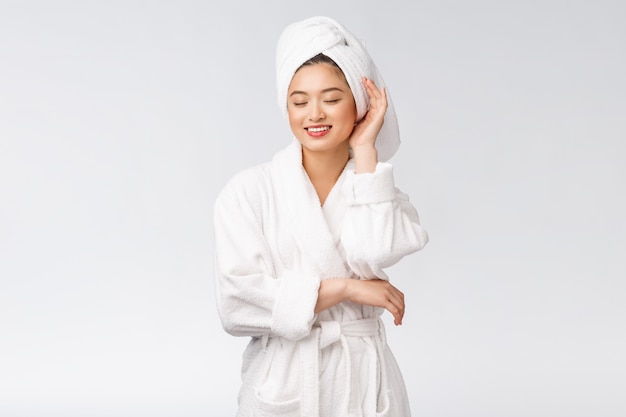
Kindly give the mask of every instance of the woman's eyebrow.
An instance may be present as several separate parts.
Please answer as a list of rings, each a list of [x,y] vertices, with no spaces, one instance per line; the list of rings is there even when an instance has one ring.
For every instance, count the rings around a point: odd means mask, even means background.
[[[341,88],[335,87],[331,87],[329,88],[328,88],[321,90],[321,93],[325,93],[333,91],[345,92]],[[308,93],[303,91],[298,90],[292,91],[289,96],[291,97],[292,96],[298,94],[308,95]]]
[[[321,91],[323,93],[331,92],[332,91],[336,91],[343,92],[345,91],[340,88],[336,87],[330,87],[332,88],[327,88]]]

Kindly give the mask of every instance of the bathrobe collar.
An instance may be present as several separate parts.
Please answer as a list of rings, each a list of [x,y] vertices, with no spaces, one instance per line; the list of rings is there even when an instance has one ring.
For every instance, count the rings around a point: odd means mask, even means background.
[[[300,250],[306,267],[322,279],[326,278],[345,277],[350,276],[349,268],[344,262],[327,223],[317,194],[302,164],[302,147],[295,137],[291,144],[284,149],[275,154],[272,163],[272,173],[277,189],[277,200],[293,238]],[[331,192],[342,192],[338,189]],[[349,168],[350,162],[344,170]]]

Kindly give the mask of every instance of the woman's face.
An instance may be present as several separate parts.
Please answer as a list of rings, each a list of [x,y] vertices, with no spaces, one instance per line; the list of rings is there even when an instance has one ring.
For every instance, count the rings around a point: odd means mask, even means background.
[[[343,147],[348,148],[347,140],[351,134],[357,119],[356,105],[350,88],[340,70],[330,64],[321,63],[302,67],[296,72],[289,86],[287,102],[290,127],[296,137],[307,150],[315,152],[331,151]]]

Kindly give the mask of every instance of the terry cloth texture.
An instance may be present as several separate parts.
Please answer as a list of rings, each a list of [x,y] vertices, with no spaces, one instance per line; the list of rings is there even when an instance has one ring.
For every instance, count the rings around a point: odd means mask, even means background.
[[[219,194],[215,205],[216,289],[217,304],[224,329],[233,335],[251,338],[243,358],[238,417],[327,417],[344,416],[367,417],[410,417],[409,402],[402,375],[386,342],[381,308],[345,301],[319,313],[314,313],[320,282],[327,279],[389,279],[384,271],[405,256],[421,249],[428,241],[428,235],[420,224],[418,214],[406,195],[394,186],[392,165],[387,162],[379,162],[374,173],[358,174],[354,173],[354,161],[350,160],[322,206],[313,186],[302,167],[302,146],[295,138],[290,145],[276,154],[271,162],[247,169],[233,177]]]

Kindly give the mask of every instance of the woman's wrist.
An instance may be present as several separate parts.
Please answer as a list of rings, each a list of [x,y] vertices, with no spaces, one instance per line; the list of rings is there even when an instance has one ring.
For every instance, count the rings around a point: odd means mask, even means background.
[[[374,145],[368,145],[353,146],[352,149],[353,158],[355,163],[355,171],[357,174],[362,173],[371,173],[375,171],[378,160],[378,153]]]
[[[318,299],[315,308],[315,313],[318,313],[342,302],[348,300],[350,291],[349,289],[352,279],[338,278],[333,279],[329,279],[321,281],[318,293]]]

